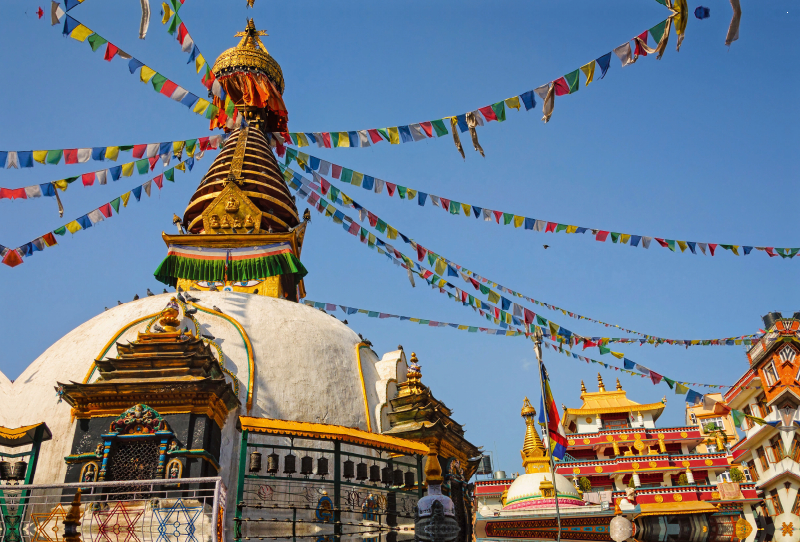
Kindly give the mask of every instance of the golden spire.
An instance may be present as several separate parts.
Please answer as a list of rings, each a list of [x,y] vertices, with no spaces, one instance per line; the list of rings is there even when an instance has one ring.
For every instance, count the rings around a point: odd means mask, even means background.
[[[413,382],[417,382],[421,381],[421,370],[418,359],[416,353],[412,352],[410,363],[411,363],[407,371],[407,379]]]
[[[526,426],[526,430],[523,447],[521,454],[523,461],[523,465],[526,473],[543,472],[548,468],[549,460],[544,446],[539,436],[535,426],[535,418],[536,412],[534,408],[526,396],[520,415],[525,419]]]
[[[620,383],[619,378],[617,378],[616,381],[616,390],[619,391],[623,391],[622,387]]]
[[[438,449],[436,445],[431,445],[429,448],[429,452],[426,459],[425,472],[425,480],[428,485],[440,485],[443,481],[441,466],[438,457]]]
[[[598,382],[599,392],[604,392],[606,391],[604,385],[601,374],[599,372],[597,378]]]
[[[587,391],[583,380],[581,380],[581,391],[582,393],[586,393]]]
[[[406,374],[407,380],[399,385],[398,392],[399,396],[418,395],[425,393],[426,388],[421,382],[421,370],[418,359],[415,353],[412,352],[409,366]]]
[[[242,39],[238,45],[238,47],[247,47],[255,49],[259,46],[266,52],[268,52],[266,48],[260,39],[260,36],[268,36],[268,33],[264,30],[257,30],[255,26],[252,18],[249,17],[246,28],[243,32],[239,32],[234,35],[234,37],[242,37]]]

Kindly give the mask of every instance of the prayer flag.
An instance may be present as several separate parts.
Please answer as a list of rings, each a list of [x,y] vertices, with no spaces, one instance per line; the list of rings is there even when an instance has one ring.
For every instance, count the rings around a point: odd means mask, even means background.
[[[563,428],[561,425],[558,410],[551,391],[548,373],[542,363],[541,372],[541,377],[543,385],[542,401],[540,411],[539,423],[543,424],[547,423],[548,439],[548,445],[550,452],[552,458],[561,460],[565,456],[567,445],[567,439]],[[547,419],[545,423],[544,415],[545,407],[547,410]]]
[[[585,86],[588,86],[593,80],[596,62],[593,60],[580,68],[580,69],[584,74],[586,78]]]

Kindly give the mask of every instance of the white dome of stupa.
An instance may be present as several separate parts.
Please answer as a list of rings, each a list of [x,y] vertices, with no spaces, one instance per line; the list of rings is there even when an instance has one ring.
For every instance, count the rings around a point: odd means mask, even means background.
[[[200,300],[197,304],[209,308],[218,307],[228,319],[199,311],[194,315],[201,327],[200,332],[213,336],[224,357],[224,368],[238,378],[240,407],[231,412],[222,431],[221,474],[225,480],[235,466],[239,437],[235,426],[238,415],[330,424],[380,432],[390,388],[405,380],[406,362],[402,351],[385,354],[383,363],[369,347],[356,348],[361,342],[359,336],[337,318],[303,304],[270,297],[232,292],[197,292],[190,292]],[[71,453],[75,431],[71,408],[66,402],[60,402],[54,388],[57,383],[83,382],[93,370],[93,360],[117,355],[115,344],[133,341],[155,315],[163,309],[174,294],[162,294],[115,306],[77,327],[45,350],[13,383],[0,373],[0,392],[4,397],[0,421],[3,426],[12,428],[46,422],[54,438],[43,443],[36,473],[38,483],[62,481],[66,470],[65,457]],[[251,379],[251,407],[248,411],[248,383]],[[185,317],[182,323],[194,331],[192,321]],[[98,376],[95,371],[87,380],[92,383]],[[251,359],[254,373],[250,378]]]
[[[508,490],[503,510],[524,510],[554,507],[555,503],[553,497],[544,497],[540,487],[543,481],[548,487],[552,479],[551,473],[537,472],[523,474],[517,477],[512,483]],[[563,475],[555,474],[555,481],[556,491],[559,501],[559,506],[584,506],[583,500],[574,485]]]

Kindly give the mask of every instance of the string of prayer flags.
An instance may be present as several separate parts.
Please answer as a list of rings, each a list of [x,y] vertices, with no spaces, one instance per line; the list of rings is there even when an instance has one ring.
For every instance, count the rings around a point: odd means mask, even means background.
[[[213,81],[206,77],[210,70],[209,66],[193,39],[189,33],[184,21],[180,17],[178,13],[183,3],[181,0],[169,0],[169,3],[165,2],[162,3],[162,24],[167,25],[167,32],[171,35],[175,36],[178,42],[181,46],[182,51],[189,54],[189,59],[187,63],[194,63],[194,69],[197,74],[204,72],[200,82],[210,90]]]
[[[102,45],[106,45],[104,60],[110,61],[117,56],[128,61],[129,72],[133,75],[139,72],[140,81],[147,84],[152,84],[155,91],[183,105],[194,113],[209,119],[217,118],[220,112],[218,107],[173,82],[144,63],[124,51],[81,23],[70,15],[65,15],[64,19],[63,34],[81,42],[88,41],[93,51],[97,51]]]
[[[68,164],[77,164],[92,161],[117,161],[120,152],[132,152],[132,157],[140,159],[169,154],[168,146],[171,150],[173,156],[180,158],[184,151],[189,157],[196,156],[199,160],[205,151],[218,149],[227,138],[227,134],[216,134],[214,135],[179,141],[83,148],[23,151],[0,151],[0,169],[21,168],[33,168],[34,164],[49,165]]]
[[[752,336],[722,340],[683,340],[679,341],[657,337],[644,339],[597,337],[587,338],[579,335],[538,315],[526,308],[502,296],[466,273],[469,272],[464,267],[437,254],[417,243],[359,204],[346,194],[333,187],[322,177],[319,184],[312,183],[286,166],[280,165],[286,184],[303,197],[308,197],[312,205],[325,199],[320,197],[326,195],[334,202],[358,210],[361,222],[368,217],[370,227],[381,233],[386,233],[390,240],[396,239],[398,235],[416,251],[418,261],[423,261],[427,255],[429,265],[434,267],[436,274],[442,276],[458,276],[488,297],[488,304],[478,300],[471,295],[437,276],[440,288],[445,285],[455,290],[459,302],[491,312],[494,319],[500,324],[507,323],[530,327],[534,321],[541,326],[549,326],[553,335],[557,335],[576,345],[582,342],[584,349],[588,347],[599,347],[602,354],[609,353],[622,360],[623,354],[609,350],[606,346],[609,342],[649,344],[682,344],[686,346],[695,345],[715,344],[719,345],[750,344]],[[360,230],[357,223],[326,202],[327,213],[338,223],[344,223],[346,230],[354,235]],[[424,272],[423,278],[427,279],[434,274],[392,247],[395,257]],[[517,297],[529,298],[518,293]],[[498,287],[497,283],[492,283],[493,287]]]
[[[736,256],[745,256],[750,254],[753,249],[763,252],[771,257],[780,256],[784,259],[792,259],[800,252],[800,248],[779,248],[768,246],[754,246],[675,240],[566,224],[547,220],[534,218],[503,211],[493,210],[482,205],[469,204],[385,181],[373,176],[335,164],[293,148],[287,148],[285,158],[287,166],[294,160],[307,173],[313,175],[315,179],[324,175],[346,184],[351,184],[376,193],[385,193],[392,198],[397,192],[399,199],[416,200],[419,206],[426,206],[429,199],[433,206],[438,207],[453,216],[460,215],[462,210],[465,217],[506,226],[513,225],[514,229],[521,228],[528,231],[548,233],[584,234],[589,233],[599,242],[605,242],[610,238],[612,244],[627,245],[649,249],[653,240],[660,246],[677,254],[676,246],[683,253],[688,251],[695,255],[700,254],[714,256],[717,248],[720,247]]]
[[[291,142],[296,146],[302,147],[315,144],[320,148],[363,148],[385,141],[392,145],[408,143],[441,137],[448,134],[449,124],[456,149],[464,156],[459,134],[469,132],[474,149],[483,155],[483,150],[478,141],[476,127],[492,121],[501,122],[506,121],[506,108],[521,110],[522,104],[528,112],[536,107],[536,95],[543,101],[543,121],[548,122],[553,112],[555,97],[573,94],[580,89],[580,73],[584,75],[586,87],[594,81],[595,69],[599,66],[601,73],[599,79],[603,79],[609,70],[611,56],[611,51],[550,82],[512,97],[457,115],[400,126],[333,132],[287,132],[280,134],[282,142]],[[637,43],[636,53],[631,53],[630,41],[612,51],[619,56],[623,53],[629,61],[623,61],[623,66],[634,62],[640,56],[645,56],[650,52],[659,52],[658,59],[666,46],[672,19],[677,12],[673,11],[671,16],[632,39]],[[659,45],[654,50],[647,47],[646,42],[648,31]],[[643,46],[639,44],[644,36]]]
[[[193,166],[194,159],[190,158],[182,162],[109,202],[106,203],[84,215],[69,222],[60,227],[14,249],[0,245],[0,255],[2,263],[10,267],[15,267],[23,263],[23,259],[31,256],[36,252],[42,251],[47,247],[55,246],[57,242],[55,236],[64,236],[67,232],[74,234],[81,230],[87,229],[104,220],[111,218],[115,211],[119,215],[121,205],[127,207],[131,194],[139,202],[143,191],[149,197],[151,193],[152,183],[155,183],[159,190],[163,187],[163,179],[174,183],[174,176],[175,170],[186,171],[187,166],[190,171]]]

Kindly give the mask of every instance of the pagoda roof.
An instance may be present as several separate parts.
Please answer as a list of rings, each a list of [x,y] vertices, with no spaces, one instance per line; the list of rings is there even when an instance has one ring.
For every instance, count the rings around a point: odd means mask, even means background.
[[[654,412],[654,418],[662,412],[666,405],[662,402],[643,404],[628,399],[625,390],[618,391],[584,392],[580,396],[583,401],[583,405],[577,409],[566,408],[566,413],[575,415],[590,414],[600,414],[630,412]]]

